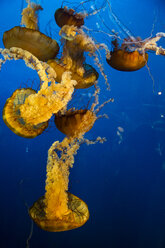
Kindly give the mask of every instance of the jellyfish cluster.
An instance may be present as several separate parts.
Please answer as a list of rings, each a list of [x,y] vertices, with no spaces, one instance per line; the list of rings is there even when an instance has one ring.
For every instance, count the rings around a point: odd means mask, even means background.
[[[95,42],[84,29],[85,19],[89,14],[78,13],[73,9],[66,7],[62,7],[56,10],[54,16],[56,24],[60,27],[59,35],[61,39],[62,49],[62,55],[57,57],[59,50],[59,45],[57,41],[40,32],[38,25],[38,11],[43,10],[41,6],[27,0],[27,6],[23,9],[22,14],[21,26],[16,26],[3,33],[3,39],[4,49],[0,48],[0,68],[7,60],[23,60],[27,66],[37,72],[40,80],[40,87],[38,92],[31,88],[24,88],[16,89],[11,96],[7,100],[4,107],[2,116],[5,123],[12,132],[24,138],[34,138],[39,135],[48,127],[50,118],[54,118],[54,124],[66,137],[60,142],[56,140],[51,146],[48,153],[45,188],[45,194],[38,199],[29,209],[29,214],[32,220],[42,229],[47,231],[56,232],[65,231],[79,227],[85,224],[89,217],[89,212],[87,204],[82,200],[68,191],[69,177],[70,170],[74,163],[74,157],[82,143],[93,144],[97,142],[103,143],[105,138],[97,137],[94,142],[83,137],[93,126],[99,117],[103,117],[97,115],[101,108],[106,104],[114,101],[111,98],[99,105],[99,99],[100,89],[98,85],[98,80],[100,73],[104,78],[108,87],[108,80],[102,64],[99,59],[98,51],[104,48],[106,55],[106,60],[109,65],[119,71],[132,71],[139,70],[147,64],[148,56],[148,51],[152,50],[158,54],[165,55],[165,50],[157,45],[160,38],[165,37],[165,33],[159,33],[154,37],[147,38],[143,40],[128,35],[123,41],[115,32],[110,36],[113,49],[109,50],[107,44]],[[94,91],[89,108],[80,109],[72,108],[68,108],[68,104],[71,100],[76,89],[83,89],[93,87]],[[98,71],[90,65],[86,63],[86,56],[90,56],[98,68]],[[108,0],[106,5],[109,6]],[[98,14],[96,10],[94,14]]]

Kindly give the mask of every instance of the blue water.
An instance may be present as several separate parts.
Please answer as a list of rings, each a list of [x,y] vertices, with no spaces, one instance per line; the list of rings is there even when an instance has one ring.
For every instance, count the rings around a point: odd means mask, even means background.
[[[165,76],[164,72],[165,58],[161,56],[157,56],[153,53],[149,54],[148,66],[155,82],[154,88],[153,82],[146,67],[136,72],[120,72],[109,67],[106,63],[104,54],[102,52],[104,71],[107,75],[112,91],[106,91],[103,76],[99,76],[99,84],[101,88],[100,103],[111,97],[115,99],[114,103],[108,103],[101,112],[109,115],[109,119],[101,119],[97,121],[92,129],[85,137],[94,140],[97,136],[106,137],[107,141],[103,144],[98,144],[90,146],[82,145],[75,158],[75,163],[70,175],[70,191],[84,200],[88,205],[90,213],[90,220],[82,227],[71,231],[60,233],[51,233],[40,230],[35,224],[30,242],[30,248],[77,248],[91,247],[99,248],[103,247],[114,248],[165,248]],[[55,140],[61,140],[65,137],[57,130],[52,121],[48,130],[36,138],[31,140],[17,136],[8,129],[0,117],[0,194],[1,198],[0,205],[0,248],[21,248],[26,247],[26,241],[30,233],[31,225],[31,220],[28,214],[27,206],[31,206],[38,197],[44,194],[47,154],[48,149]],[[165,33],[165,2],[161,0],[111,0],[112,9],[120,21],[136,36],[144,38],[149,37],[154,23],[154,34],[161,31]],[[32,85],[32,81],[37,85],[38,75],[30,69],[25,67],[24,63],[20,61],[5,63],[0,73],[0,106],[1,114],[6,100],[16,88]],[[4,47],[2,41],[3,32],[20,24],[21,0],[0,0],[0,47]],[[62,1],[42,0],[40,2],[44,10],[39,16],[40,30],[50,35],[59,42],[59,30],[54,21],[54,11],[61,6]],[[108,33],[108,31],[97,15],[87,18],[86,23],[87,27],[94,30],[98,24],[100,29]],[[110,39],[101,33],[92,32],[92,36],[100,42],[105,42],[110,49]],[[103,17],[110,29],[114,29],[121,33],[120,29],[105,12]],[[78,95],[74,100],[80,107],[89,100],[87,90],[81,91],[85,99],[80,103]],[[90,12],[95,5],[91,2],[84,7]],[[73,7],[75,1],[70,1],[65,5]],[[165,39],[159,43],[165,48]],[[101,6],[101,1],[96,2],[96,6]],[[91,64],[98,70],[93,62]]]

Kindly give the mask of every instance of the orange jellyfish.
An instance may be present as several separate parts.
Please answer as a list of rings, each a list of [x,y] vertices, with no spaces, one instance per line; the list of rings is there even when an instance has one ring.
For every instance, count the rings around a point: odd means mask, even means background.
[[[82,129],[85,133],[87,132],[92,128],[94,123],[97,118],[94,112],[90,110],[86,109],[74,110],[76,109],[71,109],[67,111],[66,112],[65,114],[61,114],[61,112],[57,113],[55,116],[55,124],[58,129],[63,133],[68,136],[72,137],[75,136],[75,137],[79,135],[82,131]]]
[[[91,106],[90,110],[72,110],[74,109],[64,111],[65,113],[61,114],[57,114],[55,121],[57,127],[61,131],[67,135],[62,142],[57,141],[53,143],[48,152],[47,169],[47,174],[45,190],[45,195],[37,200],[29,210],[30,216],[33,220],[41,229],[54,232],[65,231],[80,227],[85,224],[89,217],[89,211],[86,203],[76,196],[68,192],[69,174],[69,169],[73,166],[74,162],[74,156],[82,143],[86,142],[88,144],[94,144],[97,142],[103,143],[106,139],[98,137],[95,141],[90,141],[84,138],[85,133],[89,131],[93,126],[98,117],[96,117],[96,113],[108,102],[113,101],[110,99],[101,105],[95,111],[94,109],[98,102],[97,94],[95,94],[95,101]]]
[[[46,185],[45,188],[46,192],[44,196],[38,199],[32,206],[29,210],[29,215],[38,226],[42,229],[48,231],[54,232],[65,231],[80,227],[88,220],[89,216],[89,211],[86,203],[76,196],[68,192],[69,174],[69,168],[73,166],[74,160],[74,156],[79,148],[80,143],[73,140],[71,140],[66,137],[60,144],[58,141],[53,143],[48,152],[47,171]],[[59,158],[58,153],[59,151],[61,155]]]
[[[48,126],[48,121],[37,125],[33,125],[29,123],[28,123],[22,118],[20,110],[21,105],[24,104],[24,103],[26,99],[29,95],[36,94],[35,90],[34,90],[30,88],[25,88],[27,89],[21,88],[23,89],[18,89],[14,92],[10,98],[8,98],[3,109],[3,119],[5,123],[9,128],[11,130],[16,134],[22,137],[27,138],[33,138],[41,134]]]
[[[112,10],[109,0],[105,0],[108,6],[108,14],[113,21],[119,28],[119,32],[115,32],[115,30],[109,28],[109,24],[105,21],[103,17],[104,15],[99,14],[99,18],[101,19],[102,23],[108,31],[108,33],[101,30],[101,31],[98,32],[102,32],[112,38],[113,36],[113,39],[111,43],[113,47],[111,52],[106,53],[106,60],[109,65],[113,68],[120,71],[135,71],[140,69],[146,65],[148,60],[148,55],[146,52],[147,49],[143,46],[143,42],[140,37],[134,37],[130,31],[127,28],[119,19]],[[120,32],[126,38],[122,39],[120,36]],[[121,42],[120,44],[117,42]]]
[[[72,25],[78,27],[82,27],[80,26],[84,25],[84,16],[82,14],[78,13],[76,13],[73,9],[69,9],[65,6],[64,8],[60,8],[56,10],[54,15],[55,19],[56,22],[59,27],[64,27],[62,26],[67,25],[71,26]]]
[[[120,48],[118,44],[116,39],[111,43],[115,46],[114,47],[113,51],[110,52],[110,57],[106,59],[109,65],[113,68],[120,71],[135,71],[140,69],[145,66],[148,60],[148,54],[146,53],[141,53],[138,51],[137,50],[131,51],[128,50],[127,47],[121,45],[121,47]]]
[[[41,6],[34,3],[30,3],[30,1],[28,1],[28,6],[24,9],[23,10],[22,15],[22,19],[21,24],[26,26],[24,27],[16,26],[8,31],[4,32],[3,37],[3,41],[5,48],[18,47],[28,51],[38,58],[38,59],[42,61],[46,61],[55,57],[57,54],[59,50],[59,46],[57,42],[39,31],[38,28],[38,17],[36,13],[40,10],[43,10]]]
[[[74,135],[74,137],[65,137],[63,141],[60,144],[58,141],[53,143],[48,152],[47,171],[47,176],[45,189],[46,191],[45,195],[37,200],[29,210],[30,216],[33,220],[41,229],[54,232],[65,231],[80,227],[85,224],[89,217],[89,211],[86,203],[76,196],[68,192],[69,174],[69,168],[73,166],[74,162],[74,156],[77,152],[83,139],[83,135],[92,128],[93,125],[96,120],[95,114],[90,111],[67,111],[67,114],[59,119],[57,116],[58,124],[62,126],[62,130],[69,135]],[[70,123],[74,124],[71,128],[77,130],[73,133],[71,133],[70,127]],[[69,128],[66,122],[69,118]]]
[[[86,222],[89,218],[89,212],[87,204],[82,200],[76,196],[68,192],[67,191],[65,198],[67,198],[67,204],[66,211],[64,211],[62,216],[56,216],[52,218],[49,218],[45,212],[45,198],[44,196],[38,199],[29,210],[29,214],[30,216],[37,225],[37,226],[46,231],[53,232],[58,232],[71,230],[80,227],[86,223]],[[56,211],[55,206],[56,208],[57,203],[52,207],[54,207],[54,211]],[[54,200],[58,201],[57,197]],[[62,202],[60,201],[59,205]],[[62,208],[61,205],[60,208]]]
[[[65,231],[80,227],[85,224],[89,217],[89,212],[87,204],[76,196],[68,192],[69,174],[69,169],[74,165],[74,155],[76,155],[79,148],[82,143],[93,144],[97,142],[104,143],[105,138],[98,137],[94,142],[84,138],[85,133],[89,131],[93,126],[96,120],[103,116],[95,116],[105,104],[114,101],[110,99],[102,104],[96,109],[95,108],[98,103],[98,98],[99,88],[97,88],[94,95],[95,99],[91,106],[90,110],[85,109],[77,110],[72,109],[68,110],[64,110],[62,114],[60,113],[56,114],[55,123],[58,129],[66,135],[66,136],[62,142],[57,141],[53,143],[48,152],[46,185],[45,188],[45,195],[38,199],[29,210],[29,214],[32,219],[41,229],[54,232]]]

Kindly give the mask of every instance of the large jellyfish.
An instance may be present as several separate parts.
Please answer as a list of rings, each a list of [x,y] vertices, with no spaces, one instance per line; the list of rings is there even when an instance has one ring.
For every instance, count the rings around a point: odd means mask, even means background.
[[[96,113],[108,102],[113,101],[111,98],[94,111],[97,102],[93,103],[90,110],[70,110],[61,116],[57,115],[55,123],[60,130],[67,135],[61,143],[57,141],[53,143],[48,152],[47,170],[47,174],[45,190],[45,195],[37,200],[32,206],[29,210],[30,216],[37,225],[43,230],[55,232],[68,230],[80,227],[88,220],[89,216],[89,211],[86,203],[76,196],[68,192],[69,174],[69,168],[73,166],[74,162],[74,156],[79,148],[81,143],[93,144],[97,142],[103,143],[106,139],[98,137],[95,141],[90,141],[84,138],[84,134],[90,130],[93,126],[98,117],[96,117]]]
[[[74,156],[79,148],[80,144],[83,140],[83,136],[87,129],[91,128],[91,124],[93,125],[97,117],[94,114],[89,116],[85,119],[84,124],[82,118],[79,120],[79,124],[81,124],[81,133],[78,127],[78,133],[77,137],[66,137],[60,144],[58,141],[53,143],[48,152],[47,171],[47,176],[45,189],[46,191],[45,195],[37,200],[29,210],[30,216],[39,227],[45,230],[55,232],[60,231],[64,231],[76,228],[82,226],[87,221],[89,217],[89,213],[87,205],[79,198],[68,192],[69,174],[69,168],[73,166],[74,162]]]
[[[71,9],[69,9],[65,6],[64,8],[60,8],[55,11],[55,16],[54,14],[55,20],[56,22],[59,27],[63,27],[65,25],[80,27],[83,25],[84,25],[84,15],[83,15],[80,13],[75,12],[75,10]]]
[[[57,231],[64,231],[79,227],[83,225],[87,221],[89,217],[89,213],[87,205],[80,199],[72,194],[67,192],[68,191],[69,173],[69,168],[73,166],[74,160],[74,155],[77,151],[79,147],[79,143],[71,140],[66,137],[60,144],[58,141],[53,143],[48,152],[47,171],[47,176],[45,189],[46,191],[45,195],[37,200],[29,210],[30,216],[37,225],[44,230],[56,232]],[[61,152],[61,157],[58,156],[58,152]]]
[[[37,12],[43,8],[41,6],[34,3],[31,3],[30,0],[27,0],[28,5],[22,12],[22,19],[21,24],[25,26],[25,27],[16,26],[8,31],[4,32],[3,37],[3,42],[5,47],[7,48],[16,47],[21,48],[28,51],[37,57],[39,60],[46,61],[55,57],[59,51],[59,47],[57,42],[39,31],[38,24],[38,19]]]
[[[28,96],[32,94],[36,94],[36,91],[30,88],[21,88],[23,89],[18,89],[15,91],[14,92],[10,98],[8,98],[3,109],[3,119],[6,125],[16,134],[25,138],[33,138],[41,134],[48,126],[48,121],[45,122],[37,125],[33,125],[29,123],[26,123],[24,119],[22,118],[20,110],[21,105],[24,104],[25,101]]]

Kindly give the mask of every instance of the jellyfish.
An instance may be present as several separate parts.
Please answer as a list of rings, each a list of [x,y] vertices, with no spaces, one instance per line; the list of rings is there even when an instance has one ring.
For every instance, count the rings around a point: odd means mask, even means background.
[[[80,118],[78,128],[75,124],[72,128],[78,129],[77,130],[72,137],[65,137],[61,143],[57,141],[53,143],[48,152],[47,170],[47,174],[45,190],[45,195],[37,200],[32,206],[29,210],[29,215],[38,226],[42,229],[48,231],[54,232],[65,231],[80,227],[85,224],[89,217],[89,211],[86,203],[76,196],[68,192],[69,174],[69,168],[73,166],[74,162],[74,156],[79,148],[84,136],[85,132],[89,130],[93,125],[97,117],[93,114],[88,112],[84,113],[88,118]],[[61,119],[58,121],[58,125],[66,126]],[[73,122],[73,119],[79,119],[75,117],[69,117],[72,119],[68,122]],[[74,116],[79,115],[81,114],[77,112],[74,112]]]
[[[56,10],[54,15],[55,19],[56,22],[59,27],[61,28],[65,25],[80,27],[83,25],[84,25],[84,15],[80,13],[76,13],[75,10],[71,9],[69,9],[65,6],[64,8],[60,8]]]
[[[32,125],[28,123],[25,122],[21,115],[20,111],[20,107],[25,101],[25,100],[29,95],[36,94],[36,91],[30,88],[21,88],[23,89],[18,89],[15,91],[14,92],[10,98],[8,98],[3,109],[3,119],[5,123],[9,128],[12,131],[16,134],[22,137],[27,138],[33,138],[41,134],[48,126],[48,121],[45,122],[37,125]]]
[[[48,152],[47,170],[47,174],[45,190],[46,190],[45,195],[37,200],[32,206],[29,210],[29,215],[38,226],[42,229],[47,231],[56,232],[65,231],[80,227],[88,220],[89,216],[89,211],[86,203],[76,196],[68,192],[69,174],[69,168],[73,166],[74,160],[74,155],[77,151],[79,147],[78,142],[72,141],[66,137],[60,144],[58,141],[53,143]],[[59,157],[57,152],[61,152],[61,157]]]
[[[105,11],[103,16],[101,13],[101,11],[97,12],[97,18],[99,18],[101,22],[102,27],[99,26],[99,30],[97,32],[107,36],[110,38],[112,47],[108,53],[106,50],[106,60],[109,65],[113,68],[120,71],[134,71],[138,70],[142,68],[146,65],[149,70],[147,65],[149,53],[154,51],[157,55],[165,55],[165,49],[157,44],[161,38],[165,37],[165,33],[159,32],[153,37],[153,30],[151,31],[151,35],[144,39],[135,36],[120,20],[113,11],[109,0],[105,0],[106,3],[102,10],[104,11],[107,6],[107,11],[108,17],[114,24],[118,26],[118,30],[110,29],[110,28],[105,18],[104,20]],[[149,72],[150,76],[151,76],[150,71]],[[96,8],[95,4],[94,5]]]
[[[112,50],[110,53],[110,57],[106,59],[108,64],[115,69],[121,71],[135,71],[140,69],[145,66],[148,60],[148,54],[146,53],[143,54],[136,50],[132,51],[128,50],[129,49],[122,44],[120,48],[117,41],[117,39],[116,39],[112,41],[112,43],[114,46],[113,52]]]
[[[98,117],[96,117],[96,113],[107,103],[113,99],[110,99],[95,110],[94,109],[97,104],[97,94],[95,100],[90,109],[91,110],[68,110],[61,116],[58,114],[55,121],[57,127],[61,131],[67,135],[62,142],[56,141],[53,143],[48,152],[47,168],[47,172],[45,190],[45,195],[39,198],[32,206],[29,210],[29,214],[33,221],[42,229],[48,231],[54,232],[65,231],[80,227],[85,224],[89,217],[89,211],[86,203],[76,196],[68,192],[69,174],[69,169],[73,166],[74,162],[74,156],[82,143],[93,144],[97,142],[103,143],[106,139],[99,137],[94,141],[90,141],[84,138],[85,133],[89,131],[93,126]],[[74,128],[74,131],[70,130]]]
[[[78,136],[79,133],[81,133],[81,131],[85,129],[85,133],[89,131],[93,126],[93,125],[97,118],[95,113],[93,111],[86,109],[76,109],[78,110],[73,109],[69,109],[69,110],[64,113],[66,114],[61,114],[60,110],[55,116],[55,124],[56,126],[61,132],[70,137]]]
[[[57,42],[39,31],[38,24],[38,17],[36,13],[40,10],[43,10],[41,6],[34,3],[30,3],[30,1],[31,0],[27,1],[28,5],[22,12],[22,19],[21,24],[25,26],[25,27],[16,26],[8,31],[4,32],[3,37],[3,41],[5,48],[17,47],[21,48],[30,52],[34,55],[40,60],[45,61],[55,58],[59,50],[59,46]]]
[[[106,58],[109,65],[118,70],[125,71],[133,71],[138,70],[145,66],[148,60],[148,56],[147,52],[153,51],[157,55],[165,55],[165,48],[161,47],[157,43],[161,38],[165,38],[165,33],[161,32],[158,32],[154,37],[150,37],[146,38],[143,41],[140,37],[134,38],[136,37],[129,37],[124,39],[121,45],[121,47],[120,48],[116,39],[112,41],[113,46],[114,44],[114,49],[110,54],[110,58]]]

